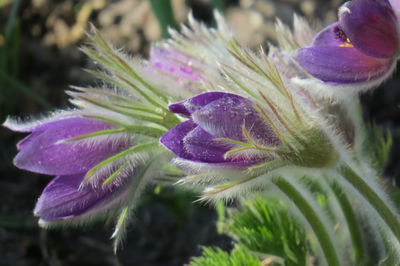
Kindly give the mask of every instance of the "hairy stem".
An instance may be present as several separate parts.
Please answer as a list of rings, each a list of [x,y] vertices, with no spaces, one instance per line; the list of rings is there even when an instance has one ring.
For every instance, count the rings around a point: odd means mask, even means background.
[[[367,184],[351,167],[345,165],[340,168],[341,173],[346,180],[351,184],[353,188],[357,190],[364,198],[374,209],[377,212],[384,222],[390,229],[400,244],[400,224],[398,215],[391,209],[372,187]]]
[[[345,219],[348,227],[353,246],[353,253],[355,261],[358,265],[361,263],[362,257],[364,253],[364,249],[361,231],[359,227],[359,223],[357,221],[356,216],[349,200],[337,183],[334,183],[329,185],[333,192],[336,197],[338,202],[341,207]]]
[[[296,187],[291,184],[283,178],[273,178],[273,183],[287,196],[303,215],[311,227],[321,247],[327,263],[330,266],[339,266],[340,264],[334,245],[323,222],[313,208],[296,188]]]

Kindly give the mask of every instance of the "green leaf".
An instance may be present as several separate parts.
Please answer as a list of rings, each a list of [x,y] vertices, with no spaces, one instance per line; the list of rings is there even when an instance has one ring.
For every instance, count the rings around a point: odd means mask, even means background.
[[[261,261],[252,254],[246,247],[236,246],[230,254],[224,251],[219,248],[209,248],[207,247],[203,248],[203,253],[201,257],[193,258],[189,265],[192,266],[245,266],[261,266]]]
[[[251,200],[245,201],[239,211],[228,212],[228,218],[225,218],[225,228],[228,233],[242,245],[254,252],[265,254],[270,254],[280,258],[285,261],[285,265],[305,265],[307,252],[306,247],[306,236],[304,230],[296,220],[290,215],[286,206],[281,202],[274,198],[269,197],[267,198],[258,196]]]
[[[155,148],[158,146],[158,142],[149,142],[145,143],[136,145],[108,158],[108,159],[104,160],[93,167],[88,171],[82,183],[86,183],[96,172],[108,164],[113,162],[123,157],[133,153],[142,152],[146,152]]]
[[[164,38],[169,38],[170,36],[168,30],[168,28],[177,28],[177,24],[175,20],[173,11],[170,0],[150,0],[150,2],[153,13],[156,17],[159,23],[161,30],[163,39]]]

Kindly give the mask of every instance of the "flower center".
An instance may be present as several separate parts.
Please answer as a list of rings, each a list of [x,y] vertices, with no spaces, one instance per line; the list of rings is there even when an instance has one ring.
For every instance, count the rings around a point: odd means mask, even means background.
[[[335,26],[334,31],[336,38],[343,42],[343,44],[340,44],[339,47],[353,47],[353,44],[352,46],[351,42],[344,32],[340,27],[336,27]]]

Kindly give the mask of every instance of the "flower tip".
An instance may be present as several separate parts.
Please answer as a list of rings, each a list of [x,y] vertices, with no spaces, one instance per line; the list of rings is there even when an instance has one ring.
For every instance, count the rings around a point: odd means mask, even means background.
[[[7,117],[5,121],[1,124],[3,127],[9,128],[10,118],[11,117]]]
[[[38,220],[38,225],[43,228],[45,228],[49,227],[49,222],[41,219]],[[37,216],[36,214],[35,216]]]
[[[29,167],[27,168],[24,158],[21,158],[21,153],[19,153],[14,157],[13,161],[13,165],[20,169],[21,169],[25,170],[30,171]]]
[[[9,116],[8,116],[4,122],[1,125],[6,128],[13,131],[22,132],[26,132],[20,129],[22,128],[20,127],[18,122],[14,119]]]
[[[111,240],[115,238],[116,238],[117,234],[118,236],[119,228],[116,228],[110,237]]]
[[[43,219],[39,219],[38,222],[39,227],[44,228],[42,229],[47,229],[52,228],[56,226],[58,222],[56,221],[48,221]]]
[[[344,4],[339,8],[338,14],[339,18],[343,16],[346,12],[347,13],[351,14],[351,10],[347,7],[347,4],[348,2]]]
[[[168,106],[169,110],[173,113],[182,114],[186,116],[190,116],[190,112],[187,109],[183,103],[179,102],[179,103],[172,104]]]

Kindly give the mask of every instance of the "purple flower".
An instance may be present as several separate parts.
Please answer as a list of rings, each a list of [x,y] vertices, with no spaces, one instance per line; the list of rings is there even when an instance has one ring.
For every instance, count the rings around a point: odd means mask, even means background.
[[[299,49],[297,55],[297,59],[301,66],[311,75],[323,81],[332,85],[349,85],[353,84],[363,88],[371,87],[379,83],[389,75],[392,71],[400,48],[399,19],[396,15],[390,3],[386,0],[354,0],[341,7],[340,12],[340,18],[338,22],[332,24],[320,32],[314,39],[311,47]]]
[[[150,52],[149,64],[151,68],[151,70],[160,72],[170,80],[175,83],[187,90],[198,93],[200,91],[196,88],[196,84],[203,82],[203,77],[200,73],[204,67],[199,63],[197,59],[194,59],[188,55],[186,55],[165,43],[157,43],[151,47]]]
[[[104,136],[100,136],[79,140],[75,138],[104,130],[115,129],[114,125],[100,120],[76,116],[56,117],[49,121],[32,125],[27,124],[22,126],[6,120],[5,126],[15,131],[31,133],[16,145],[19,151],[14,160],[14,164],[19,168],[38,173],[56,176],[45,188],[36,205],[34,214],[40,217],[41,224],[74,218],[83,218],[100,214],[118,203],[126,196],[129,180],[126,173],[122,173],[119,177],[119,182],[112,182],[106,186],[102,185],[112,172],[120,167],[121,163],[114,163],[105,171],[99,171],[96,175],[95,182],[83,186],[82,182],[89,170],[102,161],[126,149],[131,145],[130,141],[122,137],[108,138]]]
[[[399,18],[400,12],[400,2],[397,0],[389,0],[390,3],[397,15]]]
[[[190,119],[179,124],[170,130],[161,138],[160,142],[167,148],[173,152],[181,159],[194,162],[232,166],[247,166],[267,159],[258,156],[246,155],[233,156],[226,158],[226,153],[235,147],[235,145],[218,139],[222,138],[240,142],[246,142],[247,140],[243,132],[245,129],[254,140],[260,145],[271,147],[277,146],[280,142],[278,138],[273,132],[269,125],[264,122],[250,100],[237,95],[221,92],[208,92],[169,106],[170,111],[190,117]]]

